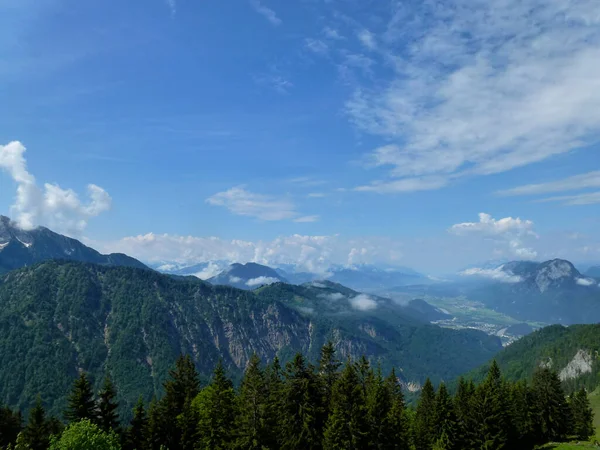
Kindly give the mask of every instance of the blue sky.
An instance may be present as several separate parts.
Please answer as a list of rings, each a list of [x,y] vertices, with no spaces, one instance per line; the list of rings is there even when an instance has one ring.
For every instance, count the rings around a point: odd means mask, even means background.
[[[600,261],[599,217],[600,191],[600,4],[593,0],[451,0],[443,3],[351,0],[133,0],[125,2],[50,0],[1,0],[0,5],[0,169],[0,210],[26,227],[44,225],[80,238],[102,250],[121,250],[146,260],[199,261],[209,259],[252,260],[272,264],[294,261],[313,271],[334,263],[376,262],[412,266],[423,271],[442,272],[489,259],[565,257],[580,262]]]

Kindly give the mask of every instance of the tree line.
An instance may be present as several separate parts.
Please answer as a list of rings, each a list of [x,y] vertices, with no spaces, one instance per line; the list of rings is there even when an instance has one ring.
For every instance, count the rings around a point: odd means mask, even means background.
[[[504,380],[497,364],[493,362],[484,381],[478,385],[460,378],[454,396],[442,382],[436,390],[428,379],[424,384],[416,407],[407,407],[399,379],[394,370],[385,376],[365,358],[341,363],[336,357],[334,347],[330,342],[322,348],[318,365],[311,364],[299,353],[283,369],[277,358],[264,368],[256,354],[250,359],[239,388],[235,388],[221,363],[217,364],[210,382],[201,388],[197,371],[190,356],[180,356],[165,383],[163,397],[146,405],[141,397],[134,408],[131,422],[120,424],[115,387],[107,376],[99,393],[95,396],[89,379],[83,372],[73,384],[63,422],[47,415],[39,398],[24,425],[20,413],[0,407],[0,449],[19,450],[159,450],[234,449],[255,450],[404,449],[427,450],[492,449],[530,449],[550,441],[562,441],[572,438],[587,440],[594,434],[593,417],[585,389],[566,397],[556,372],[541,367],[529,382],[510,383]]]

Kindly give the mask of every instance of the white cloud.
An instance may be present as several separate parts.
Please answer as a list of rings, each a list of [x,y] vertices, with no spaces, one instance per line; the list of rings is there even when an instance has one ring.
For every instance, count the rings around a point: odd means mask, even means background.
[[[290,90],[294,87],[294,84],[283,75],[278,73],[275,69],[272,73],[259,75],[254,77],[254,81],[258,84],[264,86],[274,89],[277,92],[281,94],[288,94]]]
[[[312,192],[314,193],[310,193],[306,196],[309,198],[322,198],[326,197],[326,195],[325,193],[317,192]]]
[[[269,277],[262,276],[255,278],[251,279],[246,282],[246,285],[250,287],[254,287],[273,284],[278,282],[281,281],[274,277]]]
[[[305,47],[311,51],[315,53],[323,55],[327,53],[329,48],[327,44],[321,40],[318,39],[308,38],[306,39],[305,40]]]
[[[319,216],[315,215],[311,215],[313,216],[305,216],[299,217],[296,219],[294,219],[294,222],[299,223],[311,223],[316,222],[319,220]]]
[[[389,181],[376,181],[369,185],[359,186],[355,188],[356,191],[369,192],[373,192],[382,194],[387,193],[397,193],[430,190],[436,190],[448,184],[448,179],[444,177],[432,176],[427,177],[407,178]]]
[[[221,273],[224,269],[223,265],[211,261],[203,270],[193,275],[202,280],[207,280]]]
[[[538,200],[538,202],[560,202],[564,204],[569,206],[584,205],[595,204],[600,203],[600,192],[595,192],[591,193],[585,193],[576,195],[564,196],[559,196]]]
[[[500,267],[493,269],[471,268],[463,271],[462,270],[461,275],[468,276],[475,276],[482,277],[505,283],[517,283],[523,280],[520,277],[509,272],[505,272],[502,267]]]
[[[361,294],[348,300],[353,308],[362,311],[366,311],[374,309],[377,307],[377,302],[369,296],[365,294]]]
[[[580,278],[579,277],[576,281],[577,284],[583,286],[591,286],[596,284],[596,281],[592,279]]]
[[[211,205],[224,207],[228,209],[233,213],[239,215],[254,217],[262,220],[273,221],[292,219],[296,217],[295,205],[289,200],[285,199],[280,199],[250,192],[242,187],[235,187],[226,191],[215,194],[206,200]]]
[[[277,26],[282,25],[282,20],[276,15],[275,11],[262,4],[259,0],[250,0],[250,3],[255,10],[257,12],[266,18],[272,25]]]
[[[367,49],[372,50],[376,48],[377,44],[375,35],[368,30],[364,29],[359,32],[357,36],[360,41]]]
[[[374,150],[373,157],[379,166],[389,167],[391,177],[400,179],[424,176],[457,177],[498,173],[544,160],[597,142],[600,135],[600,36],[600,4],[595,0],[507,0],[493,1],[450,0],[446,2],[421,2],[418,7],[398,3],[395,14],[383,31],[375,35],[381,69],[392,68],[393,76],[386,70],[376,71],[382,75],[375,80],[359,84],[346,106],[349,117],[361,130],[380,137],[391,145],[384,159]],[[376,192],[395,192],[395,189],[370,189]],[[367,45],[370,40],[365,36],[361,41]]]
[[[531,184],[517,187],[510,189],[498,191],[496,194],[506,196],[530,195],[551,193],[590,188],[600,187],[600,171],[593,171],[587,173],[574,176],[560,180],[538,184]]]
[[[342,293],[336,292],[335,293],[325,294],[321,294],[317,297],[330,301],[337,301],[346,298]],[[313,282],[313,286],[316,286],[315,282],[314,284]],[[325,287],[324,285],[320,287]]]
[[[241,282],[243,280],[239,277],[233,276],[229,276],[229,282],[233,284],[236,284]]]
[[[77,235],[85,229],[90,219],[110,209],[112,200],[108,193],[98,186],[90,183],[87,187],[89,201],[86,205],[82,203],[77,193],[70,189],[63,189],[59,185],[46,183],[42,189],[37,184],[34,176],[28,172],[26,160],[24,156],[26,149],[20,142],[16,141],[0,147],[0,168],[8,173],[17,184],[17,190],[15,202],[11,207],[11,214],[18,225],[25,229],[31,229],[39,225],[45,225],[56,231],[72,235]]]
[[[132,236],[110,243],[90,243],[106,252],[122,252],[151,263],[166,261],[189,265],[207,261],[252,262],[272,266],[287,264],[294,264],[301,270],[325,275],[332,264],[346,264],[353,249],[365,249],[358,262],[375,263],[379,262],[392,263],[397,262],[403,245],[401,242],[385,238],[344,238],[335,235],[325,236],[296,235],[284,236],[268,241],[227,240],[214,237],[199,237],[149,233],[144,235]]]
[[[537,252],[530,248],[524,246],[523,240],[528,237],[538,238],[538,235],[533,231],[534,225],[533,221],[523,219],[508,217],[497,220],[485,213],[479,213],[479,222],[466,222],[453,225],[449,230],[450,233],[460,236],[474,236],[493,239],[502,244],[511,255],[523,259],[533,259],[537,257]],[[498,256],[502,256],[503,250],[497,250]]]

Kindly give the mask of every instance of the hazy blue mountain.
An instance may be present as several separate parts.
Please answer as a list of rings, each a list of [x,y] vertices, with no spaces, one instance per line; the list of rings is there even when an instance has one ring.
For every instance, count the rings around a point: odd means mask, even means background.
[[[587,268],[587,270],[585,271],[585,275],[591,277],[597,278],[600,279],[600,266],[594,266]]]
[[[243,264],[235,263],[216,276],[207,280],[212,284],[217,285],[225,285],[243,289],[251,290],[261,286],[271,284],[277,282],[286,282],[288,281],[272,268],[262,265],[254,263],[249,263]]]
[[[490,283],[477,286],[467,292],[469,298],[480,301],[488,306],[518,319],[551,323],[591,323],[600,321],[600,289],[597,282],[583,275],[569,261],[558,259],[539,263],[535,262],[517,261],[504,264],[491,273],[493,277]]]
[[[422,299],[414,299],[408,302],[407,307],[418,312],[420,314],[429,322],[447,319],[451,319],[453,315],[451,315],[432,305],[431,305]]]
[[[0,273],[27,266],[50,259],[60,259],[87,262],[105,265],[127,266],[141,268],[148,268],[142,262],[123,254],[114,254],[104,255],[74,239],[56,233],[42,226],[32,230],[23,230],[13,224],[8,217],[0,216]]]
[[[372,292],[403,285],[426,284],[432,283],[432,280],[426,276],[408,268],[381,268],[374,265],[364,264],[359,265],[347,266],[333,266],[327,271],[331,274],[327,279],[344,285],[360,291],[367,291]]]

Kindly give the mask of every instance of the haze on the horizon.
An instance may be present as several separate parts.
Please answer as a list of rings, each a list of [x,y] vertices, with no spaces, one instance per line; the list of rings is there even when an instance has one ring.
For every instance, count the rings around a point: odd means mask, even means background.
[[[0,210],[26,228],[43,225],[75,237],[100,250],[124,252],[145,261],[201,262],[210,260],[251,261],[273,265],[292,263],[316,272],[334,264],[371,263],[406,266],[428,273],[442,273],[487,260],[566,258],[576,263],[600,262],[600,76],[600,3],[594,0],[504,0],[500,1],[454,0],[440,3],[388,0],[241,0],[234,2],[178,0],[136,0],[120,3],[51,0],[8,0],[0,3],[1,106],[0,118]]]

